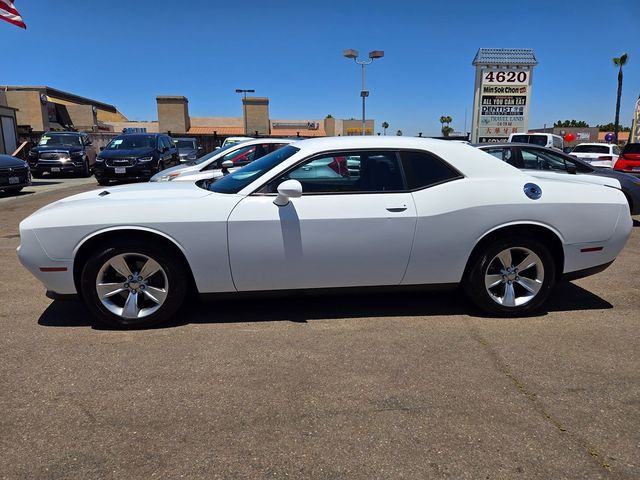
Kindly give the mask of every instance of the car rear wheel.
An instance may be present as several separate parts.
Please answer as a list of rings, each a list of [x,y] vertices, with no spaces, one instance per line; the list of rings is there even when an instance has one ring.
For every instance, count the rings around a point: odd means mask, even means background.
[[[464,289],[471,300],[485,312],[499,316],[523,316],[534,312],[542,306],[550,294],[555,281],[555,262],[548,248],[535,239],[523,237],[512,237],[494,241],[483,249],[472,261],[467,277],[463,283]]]
[[[185,268],[181,261],[159,249],[141,242],[123,242],[113,246],[104,246],[86,262],[81,275],[81,284],[82,296],[90,311],[103,323],[118,328],[141,328],[153,326],[167,321],[175,314],[182,304],[187,291],[188,279]]]

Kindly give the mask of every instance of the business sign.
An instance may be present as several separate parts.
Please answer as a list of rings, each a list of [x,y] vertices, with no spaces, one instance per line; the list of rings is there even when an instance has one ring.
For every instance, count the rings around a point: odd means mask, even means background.
[[[526,132],[529,100],[529,89],[530,71],[526,69],[510,69],[486,68],[482,70],[480,90],[480,99],[477,112],[478,124],[475,128],[477,141],[481,143],[491,143],[507,141],[511,133]]]

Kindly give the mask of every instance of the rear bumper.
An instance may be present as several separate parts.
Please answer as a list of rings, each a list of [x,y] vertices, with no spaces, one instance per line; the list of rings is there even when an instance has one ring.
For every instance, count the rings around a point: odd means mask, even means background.
[[[616,225],[612,234],[608,239],[601,241],[584,243],[568,244],[564,246],[564,269],[562,278],[570,278],[576,274],[576,278],[581,278],[601,271],[608,267],[616,258],[625,245],[631,233],[633,225],[633,220],[629,213],[628,205],[621,205]]]

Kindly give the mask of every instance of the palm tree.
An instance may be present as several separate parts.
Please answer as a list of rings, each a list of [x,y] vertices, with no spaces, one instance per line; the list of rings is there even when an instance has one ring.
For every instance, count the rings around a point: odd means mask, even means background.
[[[619,57],[613,58],[614,65],[619,66],[618,79],[618,83],[617,96],[615,116],[614,129],[614,133],[616,144],[618,141],[619,119],[620,106],[622,90],[623,76],[622,67],[627,63],[628,55],[629,54],[625,53]]]
[[[440,122],[442,125],[441,131],[442,131],[443,136],[449,136],[449,135],[453,130],[453,128],[449,125],[452,121],[452,117],[450,116],[441,116],[440,118]]]
[[[384,121],[381,125],[383,129],[383,135],[386,135],[386,131],[389,126],[388,122]]]

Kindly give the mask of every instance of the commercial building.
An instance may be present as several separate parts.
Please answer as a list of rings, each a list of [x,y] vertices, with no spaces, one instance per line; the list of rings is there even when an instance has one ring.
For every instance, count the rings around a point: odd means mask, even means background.
[[[173,135],[209,135],[223,138],[229,136],[261,136],[309,138],[313,137],[357,135],[361,135],[361,120],[351,119],[337,119],[330,116],[323,119],[271,119],[269,113],[269,99],[265,97],[243,97],[243,117],[225,117],[211,116],[201,117],[189,116],[189,100],[183,96],[157,96],[156,100],[157,104],[158,120],[150,122],[105,122],[117,132],[130,128],[142,128],[149,132],[169,132]],[[374,135],[375,121],[368,119],[365,126],[367,135]]]
[[[108,131],[111,129],[104,123],[110,121],[127,121],[127,118],[112,105],[46,86],[0,86],[0,90],[4,93],[8,105],[16,110],[16,120],[19,129],[36,132],[42,132],[52,130],[63,130],[72,128],[85,131]]]
[[[4,92],[0,91],[0,154],[6,154],[11,155],[17,148],[18,142],[16,116],[16,109],[8,106]]]
[[[98,133],[115,134],[132,129],[141,129],[148,132],[169,132],[173,135],[192,135],[213,138],[213,145],[229,136],[244,136],[313,137],[361,134],[361,121],[354,119],[318,118],[304,119],[271,119],[269,113],[269,99],[265,97],[243,97],[243,117],[192,117],[189,113],[189,100],[183,96],[156,96],[157,120],[145,121],[131,121],[113,105],[46,86],[0,86],[5,97],[7,106],[15,113],[15,124],[20,135],[40,134],[45,131],[73,129]],[[365,135],[375,134],[375,121],[370,119],[366,121]]]

